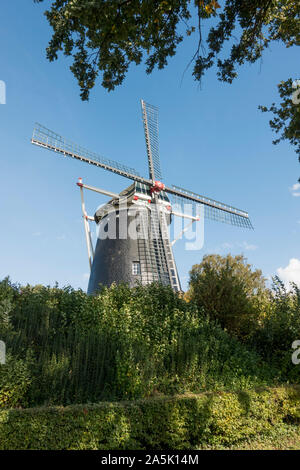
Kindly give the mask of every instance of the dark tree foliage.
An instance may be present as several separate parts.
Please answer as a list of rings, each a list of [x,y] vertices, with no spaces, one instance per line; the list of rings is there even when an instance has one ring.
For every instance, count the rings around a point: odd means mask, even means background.
[[[275,133],[280,133],[279,137],[272,142],[277,145],[280,141],[287,140],[294,146],[300,163],[300,81],[293,81],[291,78],[286,81],[282,81],[278,86],[279,94],[282,100],[279,106],[274,103],[268,108],[265,106],[258,107],[264,112],[272,112],[274,116],[269,122],[270,126]]]
[[[79,83],[82,100],[88,100],[90,91],[94,87],[97,77],[101,76],[103,87],[109,91],[122,84],[131,64],[140,65],[144,60],[147,74],[151,73],[155,67],[162,69],[167,65],[169,58],[175,55],[178,45],[188,36],[195,34],[195,53],[190,62],[193,66],[193,75],[196,81],[200,81],[206,71],[216,65],[218,80],[230,83],[237,77],[237,68],[243,64],[256,62],[271,42],[278,41],[288,48],[300,44],[300,3],[293,0],[220,0],[220,4],[215,0],[53,0],[45,14],[49,23],[53,30],[53,34],[47,49],[47,56],[50,61],[57,59],[60,50],[67,56],[72,56],[71,70]],[[299,149],[299,129],[296,125],[299,121],[299,106],[290,107],[288,114],[284,103],[277,108],[274,104],[269,110],[276,116],[270,123],[275,132],[282,131],[280,140],[287,139]],[[288,93],[291,81],[289,80],[279,85],[280,95],[289,100]],[[230,46],[228,54],[224,53],[224,47],[228,42]],[[38,4],[44,0],[33,0]],[[204,24],[207,32],[204,38]]]

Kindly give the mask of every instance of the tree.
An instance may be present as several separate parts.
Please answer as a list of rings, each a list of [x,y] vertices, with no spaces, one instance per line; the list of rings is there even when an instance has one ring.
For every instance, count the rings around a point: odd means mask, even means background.
[[[279,137],[272,141],[275,145],[284,140],[287,140],[294,146],[300,163],[300,80],[293,81],[291,78],[286,81],[282,81],[278,86],[280,98],[283,100],[278,107],[274,102],[268,109],[266,106],[258,106],[264,112],[272,112],[274,116],[269,122],[271,128],[276,134],[281,133]],[[300,182],[300,177],[298,181]]]
[[[267,305],[268,291],[265,285],[265,281],[260,270],[256,270],[252,271],[251,266],[243,255],[239,255],[234,257],[230,255],[223,257],[219,255],[207,255],[203,257],[202,262],[193,266],[190,272],[189,290],[187,294],[187,299],[195,304],[212,318],[218,321],[223,328],[227,329],[230,333],[243,339],[250,335],[260,321]]]
[[[175,55],[177,47],[188,35],[197,34],[195,52],[190,62],[193,63],[193,75],[196,81],[200,81],[207,70],[216,64],[218,80],[230,83],[237,77],[237,68],[247,62],[254,63],[261,57],[264,50],[274,41],[279,41],[287,47],[300,45],[300,3],[293,0],[225,0],[219,4],[217,0],[53,0],[50,9],[44,12],[54,32],[47,49],[47,56],[50,61],[57,59],[59,50],[74,59],[70,68],[79,83],[82,99],[87,100],[99,74],[102,74],[102,86],[110,91],[123,82],[131,63],[140,64],[145,57],[146,73],[151,73],[155,67],[162,69],[167,65],[169,58]],[[287,138],[294,145],[300,146],[300,137],[298,132],[294,132],[294,118],[290,114],[299,116],[299,107],[291,107],[291,113],[280,114],[281,125],[275,120],[275,131],[283,129],[282,138]],[[231,42],[230,53],[222,55],[226,42]],[[205,38],[202,25],[207,23],[212,23]],[[274,106],[269,109],[276,114],[277,110]],[[44,0],[33,0],[38,4]]]
[[[264,359],[275,366],[280,371],[281,379],[288,380],[292,383],[299,380],[299,366],[295,367],[292,356],[295,351],[298,347],[298,342],[300,339],[300,288],[294,283],[290,283],[289,288],[287,288],[277,275],[273,279],[270,301],[270,308],[267,314],[263,318],[260,327],[254,332],[249,342],[249,346],[254,347]]]

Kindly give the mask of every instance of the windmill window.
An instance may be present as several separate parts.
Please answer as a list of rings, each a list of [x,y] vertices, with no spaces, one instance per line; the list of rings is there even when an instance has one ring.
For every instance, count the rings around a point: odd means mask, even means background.
[[[137,275],[141,274],[141,270],[140,263],[139,261],[134,261],[132,264],[132,273],[133,275]]]

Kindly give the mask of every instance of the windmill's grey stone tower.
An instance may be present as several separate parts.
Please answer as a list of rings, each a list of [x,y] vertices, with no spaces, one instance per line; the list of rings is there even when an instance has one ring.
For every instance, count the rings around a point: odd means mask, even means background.
[[[117,162],[106,159],[77,145],[39,124],[35,126],[31,142],[56,153],[82,161],[130,179],[134,183],[119,194],[85,185],[80,178],[78,184],[81,192],[83,217],[91,272],[87,293],[96,294],[100,285],[110,285],[114,282],[125,282],[132,286],[139,282],[146,284],[156,281],[171,286],[176,292],[181,289],[173,253],[168,230],[173,215],[187,218],[198,221],[199,206],[204,217],[246,228],[252,228],[247,212],[243,211],[176,186],[167,187],[161,181],[161,176],[158,146],[158,111],[155,107],[141,100],[149,170],[149,178],[141,177],[135,170]],[[83,188],[110,196],[111,200],[97,211],[94,217],[89,217],[86,212],[83,197]],[[172,201],[181,204],[191,203],[195,209],[195,216],[191,216],[181,211],[175,213],[169,199],[169,195],[176,199]],[[89,220],[95,221],[100,229],[94,253],[89,226]]]
[[[167,285],[171,285],[176,292],[181,289],[178,274],[169,238],[168,227],[171,221],[170,202],[166,194],[162,191],[158,196],[156,205],[152,203],[150,191],[146,186],[139,183],[135,183],[121,193],[119,199],[113,199],[97,211],[94,217],[98,227],[98,235],[88,288],[88,293],[92,294],[96,292],[100,285],[108,286],[114,283],[125,282],[132,287],[138,284],[148,284],[155,281]]]

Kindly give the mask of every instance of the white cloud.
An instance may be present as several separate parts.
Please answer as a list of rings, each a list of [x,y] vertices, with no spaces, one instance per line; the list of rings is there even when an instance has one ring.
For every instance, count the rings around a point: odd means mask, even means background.
[[[289,188],[293,196],[298,197],[300,197],[300,192],[298,192],[300,189],[300,183],[296,183],[290,188]]]
[[[89,279],[90,273],[85,273],[84,272],[83,277],[84,280]]]
[[[257,246],[252,244],[248,244],[248,243],[244,241],[242,245],[240,246],[242,247],[246,250],[256,250],[258,247]]]
[[[231,243],[225,242],[221,245],[222,250],[223,249],[228,249],[226,248],[230,249],[234,247],[233,246]]]
[[[232,250],[236,252],[236,251],[240,251],[242,249],[246,251],[252,251],[257,249],[259,247],[253,244],[250,244],[245,241],[241,243],[230,243],[226,242],[222,243],[222,245],[218,247],[216,251]]]
[[[281,267],[277,269],[277,273],[280,278],[284,281],[287,286],[289,285],[289,282],[293,282],[297,284],[300,288],[300,260],[296,258],[291,258],[288,265],[287,266],[283,268]]]

